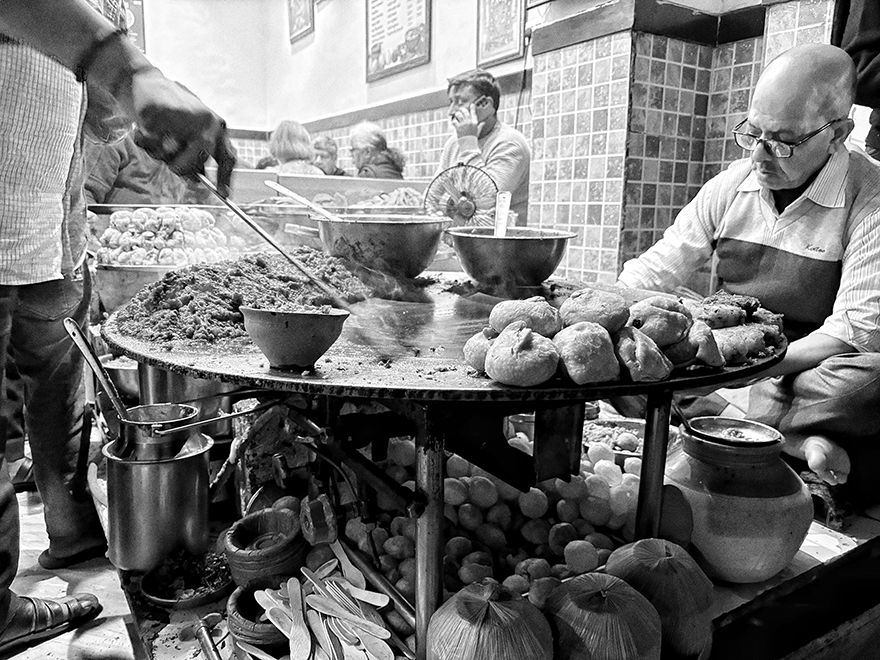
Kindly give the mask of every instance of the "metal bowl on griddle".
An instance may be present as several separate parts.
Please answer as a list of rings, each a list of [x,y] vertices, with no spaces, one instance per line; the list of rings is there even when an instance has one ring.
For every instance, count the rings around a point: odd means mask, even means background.
[[[420,215],[359,213],[341,215],[335,220],[315,215],[322,244],[329,254],[349,260],[368,269],[398,278],[415,278],[425,270],[434,258],[444,229],[451,223],[449,219]]]
[[[503,237],[495,236],[493,227],[477,226],[451,227],[445,231],[452,237],[454,249],[465,272],[477,283],[495,288],[509,289],[537,287],[551,276],[563,258],[569,240],[575,237],[576,233],[551,229],[518,227],[509,227]]]

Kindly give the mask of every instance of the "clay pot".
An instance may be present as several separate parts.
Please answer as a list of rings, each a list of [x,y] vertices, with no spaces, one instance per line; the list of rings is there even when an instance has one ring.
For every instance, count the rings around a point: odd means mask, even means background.
[[[299,516],[290,510],[264,509],[248,515],[235,523],[226,534],[224,549],[233,579],[238,586],[246,586],[257,580],[273,579],[279,582],[298,574],[303,565],[308,548],[305,540],[301,534]]]
[[[230,596],[227,602],[227,625],[230,632],[236,640],[245,642],[258,647],[272,655],[279,657],[283,653],[288,651],[288,638],[272,623],[267,620],[259,620],[265,610],[254,600],[254,592],[260,589],[270,588],[277,589],[280,585],[279,581],[271,579],[264,579],[252,583],[245,587],[238,586]]]
[[[692,508],[694,521],[691,553],[710,578],[736,583],[755,583],[769,579],[789,564],[804,541],[813,517],[812,499],[803,481],[780,457],[783,439],[779,432],[762,424],[745,420],[717,418],[697,418],[690,421],[693,427],[713,428],[712,439],[695,437],[681,427],[682,446],[667,459],[666,481],[679,487]],[[718,431],[726,425],[730,427],[730,435]]]

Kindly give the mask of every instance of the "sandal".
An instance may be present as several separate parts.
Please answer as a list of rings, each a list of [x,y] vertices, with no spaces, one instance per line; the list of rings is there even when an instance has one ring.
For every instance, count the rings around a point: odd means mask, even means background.
[[[102,608],[96,596],[84,593],[55,599],[44,599],[13,595],[10,605],[11,617],[5,628],[0,633],[0,658],[10,657],[11,652],[16,652],[74,629],[97,615]]]

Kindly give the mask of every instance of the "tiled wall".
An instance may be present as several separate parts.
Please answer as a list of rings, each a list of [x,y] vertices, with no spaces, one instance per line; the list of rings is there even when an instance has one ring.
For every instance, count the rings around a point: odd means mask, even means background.
[[[794,46],[806,43],[829,43],[835,0],[798,0],[768,7],[765,32],[766,40],[765,63]]]
[[[659,239],[677,213],[696,193],[704,180],[704,146],[709,105],[713,48],[651,34],[637,33],[634,37],[635,46],[632,97],[628,135],[627,180],[625,186],[625,204],[618,267],[626,260],[637,256]]]
[[[621,32],[535,57],[532,90],[532,151],[529,224],[575,231],[578,235],[570,243],[559,274],[587,279],[611,279],[616,270],[619,250],[622,204],[624,192],[632,37],[629,32]]]

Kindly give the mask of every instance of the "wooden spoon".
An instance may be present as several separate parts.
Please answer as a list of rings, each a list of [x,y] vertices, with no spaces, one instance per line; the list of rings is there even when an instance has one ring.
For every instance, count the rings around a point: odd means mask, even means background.
[[[338,560],[343,574],[349,581],[354,586],[360,589],[366,589],[366,581],[362,572],[353,565],[345,551],[338,540],[329,544],[332,551]]]
[[[319,646],[325,653],[332,660],[336,657],[326,631],[323,624],[321,615],[316,611],[310,610],[305,613],[308,625],[315,637]]]
[[[234,642],[241,650],[256,658],[259,660],[279,660],[255,646],[243,641],[235,639]]]
[[[306,601],[308,606],[322,613],[335,617],[353,625],[380,639],[387,639],[391,636],[388,630],[369,621],[360,616],[349,613],[332,600],[321,596],[312,595],[307,597]]]
[[[359,629],[354,628],[354,632],[371,658],[378,660],[394,660],[394,653],[388,644],[384,641],[370,635]]]
[[[311,654],[312,643],[303,613],[303,604],[300,581],[295,578],[290,578],[287,583],[287,587],[290,605],[291,627],[289,638],[290,654],[290,660],[307,660]]]

